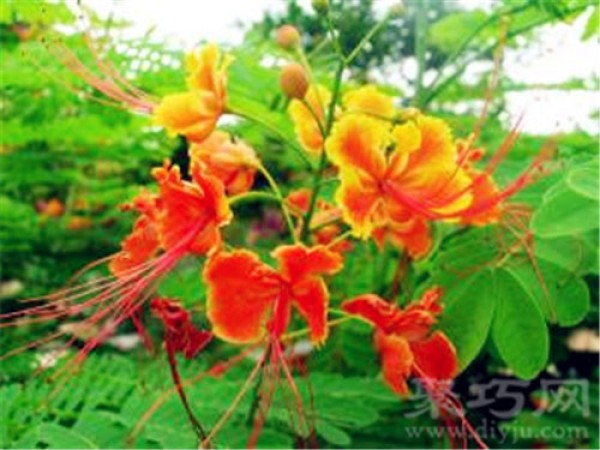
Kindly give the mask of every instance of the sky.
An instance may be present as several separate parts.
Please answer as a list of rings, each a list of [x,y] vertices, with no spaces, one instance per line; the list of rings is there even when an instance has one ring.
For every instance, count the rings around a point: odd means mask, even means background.
[[[211,41],[233,45],[240,44],[248,25],[260,19],[266,11],[282,11],[285,7],[285,0],[177,0],[85,0],[84,3],[102,15],[112,14],[117,17],[126,19],[132,23],[130,35],[142,35],[152,27],[155,36],[175,47],[190,49],[199,41]],[[571,24],[561,23],[544,27],[537,42],[530,44],[524,49],[506,51],[503,71],[505,75],[518,82],[539,85],[564,82],[574,78],[590,79],[592,75],[600,76],[600,44],[595,38],[582,43],[580,39],[590,13],[586,13]],[[507,98],[507,126],[518,117],[524,114],[523,131],[544,134],[573,131],[578,128],[594,133],[599,133],[599,122],[590,116],[600,106],[600,93],[590,85],[590,90],[574,91],[563,91],[539,89],[510,93]],[[467,9],[488,8],[493,4],[493,0],[455,0]],[[375,7],[381,13],[399,0],[375,0]],[[400,72],[385,78],[402,84]],[[310,12],[310,0],[300,0],[300,5]]]

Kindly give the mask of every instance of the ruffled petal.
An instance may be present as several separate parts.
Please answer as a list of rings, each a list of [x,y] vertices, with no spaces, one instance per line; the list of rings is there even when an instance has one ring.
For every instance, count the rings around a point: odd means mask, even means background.
[[[111,273],[117,277],[120,277],[132,274],[135,268],[139,267],[151,259],[158,251],[160,247],[156,223],[146,216],[141,216],[136,221],[132,231],[122,242],[122,250],[113,257],[109,264],[109,269]]]
[[[156,124],[165,127],[169,133],[182,135],[194,141],[201,141],[207,138],[214,129],[219,118],[222,113],[222,106],[219,99],[216,98],[212,92],[204,91],[190,91],[172,94],[163,97],[159,105],[154,109],[154,119]]]
[[[329,293],[325,284],[321,279],[311,279],[295,284],[292,289],[292,293],[293,303],[303,317],[307,321],[311,339],[315,344],[320,345],[325,341],[328,335],[327,312],[329,301]]]
[[[423,340],[429,333],[438,316],[442,310],[440,302],[443,293],[440,287],[434,287],[427,290],[420,299],[411,303],[405,308],[401,312],[390,327],[390,331],[394,333],[402,336],[411,342]]]
[[[259,162],[255,152],[252,148],[239,139],[234,143],[226,132],[214,131],[208,138],[199,143],[192,143],[189,149],[192,175],[195,168],[199,166],[200,171],[213,176],[220,180],[229,194],[234,195],[248,191],[254,182],[254,178]]]
[[[413,353],[416,371],[417,376],[441,380],[451,380],[458,374],[458,361],[456,351],[454,346],[446,336],[446,335],[439,331],[435,331],[428,339],[409,343]]]
[[[310,107],[310,111],[302,100],[293,99],[288,108],[288,112],[294,124],[296,134],[302,147],[309,152],[318,153],[322,151],[323,143],[323,136],[320,129],[319,122],[324,128],[325,120],[325,112],[331,100],[331,94],[324,86],[314,85],[309,87],[304,100]]]
[[[132,202],[133,208],[139,212],[140,216],[134,224],[132,231],[123,241],[121,245],[122,250],[114,256],[109,265],[110,272],[117,277],[124,276],[131,273],[135,268],[140,266],[148,261],[159,251],[161,243],[159,237],[158,222],[161,209],[161,202],[159,197],[153,194],[143,191]]]
[[[154,169],[153,174],[158,182],[163,206],[160,218],[160,232],[162,245],[165,250],[184,246],[186,250],[198,254],[203,254],[220,243],[220,234],[217,228],[229,221],[231,214],[223,190],[222,184],[217,180],[199,173],[194,173],[194,183],[184,182],[181,177],[179,166],[165,167]]]
[[[389,141],[389,127],[385,122],[362,115],[348,115],[337,121],[326,144],[326,150],[331,161],[343,171],[356,171],[375,180],[383,180],[386,170],[385,148]]]
[[[393,134],[396,146],[395,149],[395,153],[402,155],[409,155],[419,149],[422,143],[422,138],[420,129],[412,120],[403,124],[396,126],[393,130]]]
[[[433,242],[429,228],[426,221],[418,217],[414,217],[406,222],[395,222],[391,221],[385,226],[374,231],[373,236],[380,246],[387,240],[400,249],[405,249],[413,259],[417,259],[421,258],[427,254],[431,248]]]
[[[291,284],[299,283],[313,277],[318,277],[322,275],[332,275],[341,270],[343,263],[343,257],[338,253],[330,250],[326,247],[322,246],[307,247],[297,244],[277,247],[272,253],[273,257],[278,261],[282,277]]]
[[[212,92],[223,106],[225,102],[227,79],[227,71],[228,67],[232,61],[232,57],[229,55],[222,56],[219,47],[215,44],[209,44],[197,52],[193,52],[187,55],[186,60],[186,69],[188,73],[187,82],[188,88],[192,90],[207,91]]]
[[[395,111],[392,98],[381,92],[374,85],[368,85],[348,92],[344,97],[344,105],[347,111],[353,113],[362,113],[369,114],[383,118],[393,118]]]
[[[365,239],[370,236],[374,228],[385,222],[381,222],[385,216],[382,211],[384,207],[384,198],[376,183],[372,179],[361,177],[360,173],[350,170],[343,170],[340,174],[340,179],[341,183],[335,195],[336,201],[342,210],[342,216],[345,222],[352,228],[352,232],[354,236]]]
[[[255,254],[244,250],[239,250],[231,253],[220,252],[210,258],[204,270],[203,278],[207,286],[207,315],[215,335],[226,341],[236,343],[249,343],[258,341],[263,337],[266,331],[267,324],[276,300],[281,294],[281,284],[277,273],[271,268],[261,262]]]
[[[399,308],[395,304],[388,302],[377,295],[373,294],[366,294],[344,301],[341,305],[342,310],[350,314],[359,316],[386,332],[389,331],[400,312]]]
[[[410,393],[406,380],[410,376],[414,360],[412,352],[408,342],[401,337],[394,335],[388,335],[378,330],[375,334],[375,345],[379,352],[381,359],[382,369],[384,378],[393,391],[399,395],[404,396]]]

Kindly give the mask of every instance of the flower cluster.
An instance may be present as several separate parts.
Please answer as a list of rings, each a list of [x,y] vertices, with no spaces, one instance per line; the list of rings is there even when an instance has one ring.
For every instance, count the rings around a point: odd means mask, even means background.
[[[175,365],[175,353],[193,359],[213,337],[237,345],[262,345],[270,358],[274,372],[288,371],[283,350],[294,313],[305,323],[313,346],[324,346],[330,332],[329,278],[343,270],[345,257],[353,248],[350,238],[373,239],[380,248],[387,242],[414,258],[424,258],[432,248],[432,226],[444,222],[474,227],[500,221],[508,197],[530,182],[536,163],[504,189],[499,188],[491,177],[502,156],[493,158],[483,170],[475,166],[482,153],[473,147],[473,137],[456,141],[447,122],[409,108],[396,108],[393,98],[372,85],[345,90],[338,77],[332,89],[312,82],[309,69],[298,62],[282,70],[281,87],[290,98],[288,113],[300,145],[308,157],[321,160],[313,184],[284,196],[252,147],[237,137],[217,128],[219,118],[228,112],[227,69],[233,60],[213,44],[187,56],[187,90],[153,102],[148,96],[114,92],[115,84],[95,80],[93,84],[118,101],[129,102],[130,108],[147,112],[170,133],[185,137],[189,145],[189,174],[168,161],[151,171],[157,186],[156,192],[142,191],[126,208],[138,214],[131,233],[123,239],[120,251],[111,257],[108,266],[112,277],[55,294],[58,300],[4,317],[13,324],[25,314],[31,322],[72,316],[92,309],[83,323],[101,325],[99,335],[83,347],[84,354],[100,344],[125,320],[131,319],[144,336],[142,313],[147,304],[165,326],[164,341],[178,387],[182,390]],[[349,319],[363,320],[375,327],[374,344],[381,357],[383,376],[391,388],[402,397],[410,392],[406,381],[411,375],[441,383],[456,377],[459,365],[455,348],[446,335],[434,327],[442,309],[442,292],[434,287],[403,309],[371,292],[343,302],[341,313]],[[293,244],[277,246],[271,253],[276,267],[264,262],[253,249],[231,248],[222,238],[222,229],[232,221],[235,203],[261,192],[252,190],[258,172],[267,180],[289,226]],[[207,288],[206,315],[212,331],[201,331],[192,324],[192,316],[176,300],[154,297],[160,280],[185,256],[202,257],[205,265],[200,276]],[[320,182],[328,163],[337,185],[333,200],[320,195]],[[286,28],[277,35],[285,48],[297,50],[299,39],[294,29]]]

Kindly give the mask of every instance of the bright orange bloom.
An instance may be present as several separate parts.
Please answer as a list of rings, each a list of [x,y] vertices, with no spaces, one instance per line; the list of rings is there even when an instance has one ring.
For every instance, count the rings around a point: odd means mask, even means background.
[[[312,341],[318,344],[323,343],[328,336],[327,313],[329,294],[322,275],[331,275],[341,270],[343,262],[341,255],[322,246],[308,247],[301,245],[279,246],[272,254],[279,264],[279,270],[274,269],[260,261],[254,253],[244,250],[238,250],[231,252],[219,252],[211,257],[204,270],[204,279],[208,287],[207,306],[207,314],[212,325],[214,334],[224,340],[235,343],[249,343],[258,341],[268,334],[277,340],[286,331],[293,305],[308,323]]]
[[[296,133],[303,148],[307,151],[313,153],[320,153],[323,148],[324,139],[321,129],[325,127],[325,113],[331,100],[331,93],[324,86],[318,85],[314,85],[309,87],[308,91],[303,101],[295,99],[292,100],[288,108],[288,112],[294,124]],[[310,110],[304,103],[308,103]]]
[[[204,254],[220,245],[221,239],[219,228],[229,223],[232,215],[221,182],[212,176],[202,173],[198,167],[192,171],[192,182],[182,181],[179,166],[170,166],[166,162],[163,167],[154,169],[153,174],[159,185],[159,195],[143,193],[134,200],[134,208],[141,214],[134,225],[132,233],[123,241],[122,250],[112,260],[109,267],[112,273],[119,276],[146,262],[161,250],[175,254],[179,258],[187,253]]]
[[[315,206],[315,211],[311,220],[311,224],[310,228],[313,236],[316,243],[327,246],[341,234],[342,230],[341,226],[335,222],[341,218],[341,209],[322,199],[318,199]],[[291,215],[298,219],[298,228],[302,228],[303,218],[309,209],[311,196],[311,189],[299,189],[290,193],[286,198],[286,204],[290,211]],[[353,245],[349,242],[345,240],[330,247],[331,250],[342,252],[349,250]]]
[[[409,391],[406,379],[413,374],[421,378],[445,381],[453,379],[458,374],[458,362],[455,348],[443,332],[439,331],[430,332],[441,310],[440,299],[442,291],[438,288],[433,288],[426,292],[420,300],[402,309],[372,294],[360,296],[342,303],[342,310],[361,317],[376,327],[374,338],[375,345],[380,355],[384,377],[389,386],[399,395],[407,395]]]
[[[36,323],[71,317],[87,312],[86,317],[82,321],[82,326],[99,329],[99,333],[84,344],[74,362],[82,361],[87,354],[103,342],[126,320],[131,320],[149,349],[152,345],[140,316],[143,307],[157,287],[158,281],[176,266],[183,256],[190,254],[201,255],[219,247],[221,243],[220,228],[229,222],[231,214],[222,184],[218,179],[193,169],[191,182],[182,180],[178,166],[171,166],[166,161],[164,167],[153,169],[153,174],[159,186],[158,194],[143,192],[134,200],[132,207],[140,214],[130,235],[123,240],[122,250],[110,258],[109,269],[113,275],[96,282],[86,283],[63,289],[44,298],[50,302],[22,310],[16,314],[0,315],[2,319],[13,319],[4,326],[18,326],[22,323]],[[174,349],[182,352],[188,357],[200,348],[200,341],[191,344],[186,340],[194,335],[190,327],[186,326],[172,336]],[[56,308],[56,299],[60,299],[61,308]],[[73,337],[68,344],[75,342]]]
[[[200,170],[218,178],[223,183],[228,194],[234,195],[246,192],[252,187],[259,162],[257,155],[252,148],[241,140],[233,141],[227,133],[220,131],[214,131],[209,137],[200,143],[192,143],[189,149],[192,171],[195,166],[199,166]]]
[[[325,147],[331,160],[339,169],[341,184],[336,194],[336,199],[342,208],[344,220],[351,226],[355,236],[363,238],[374,236],[379,243],[387,238],[400,247],[404,247],[412,257],[419,257],[426,254],[432,244],[427,222],[435,220],[457,221],[473,224],[484,224],[498,219],[501,201],[528,183],[531,168],[504,190],[497,189],[490,175],[494,167],[481,171],[472,168],[462,151],[458,151],[448,126],[443,120],[421,115],[411,121],[395,126],[386,121],[359,114],[350,114],[342,117],[335,125]],[[373,98],[369,105],[383,104],[381,99]],[[386,113],[389,108],[384,105]]]
[[[156,123],[165,127],[170,133],[183,135],[191,141],[200,142],[210,135],[216,126],[218,120],[225,110],[226,104],[227,69],[232,60],[227,56],[221,57],[219,48],[212,44],[207,46],[199,52],[188,55],[186,61],[188,76],[186,80],[188,89],[187,91],[165,96],[153,111]]]

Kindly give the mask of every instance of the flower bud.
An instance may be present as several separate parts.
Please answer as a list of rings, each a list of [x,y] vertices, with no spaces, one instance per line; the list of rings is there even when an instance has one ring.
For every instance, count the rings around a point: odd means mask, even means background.
[[[296,27],[286,24],[278,28],[276,32],[276,41],[278,45],[282,48],[286,50],[291,50],[299,46],[301,37]]]
[[[312,4],[313,8],[317,14],[325,14],[328,12],[329,6],[329,1],[327,0],[312,0]]]
[[[280,85],[283,92],[288,98],[303,99],[309,87],[309,79],[306,70],[299,64],[293,63],[283,67],[280,77]]]

